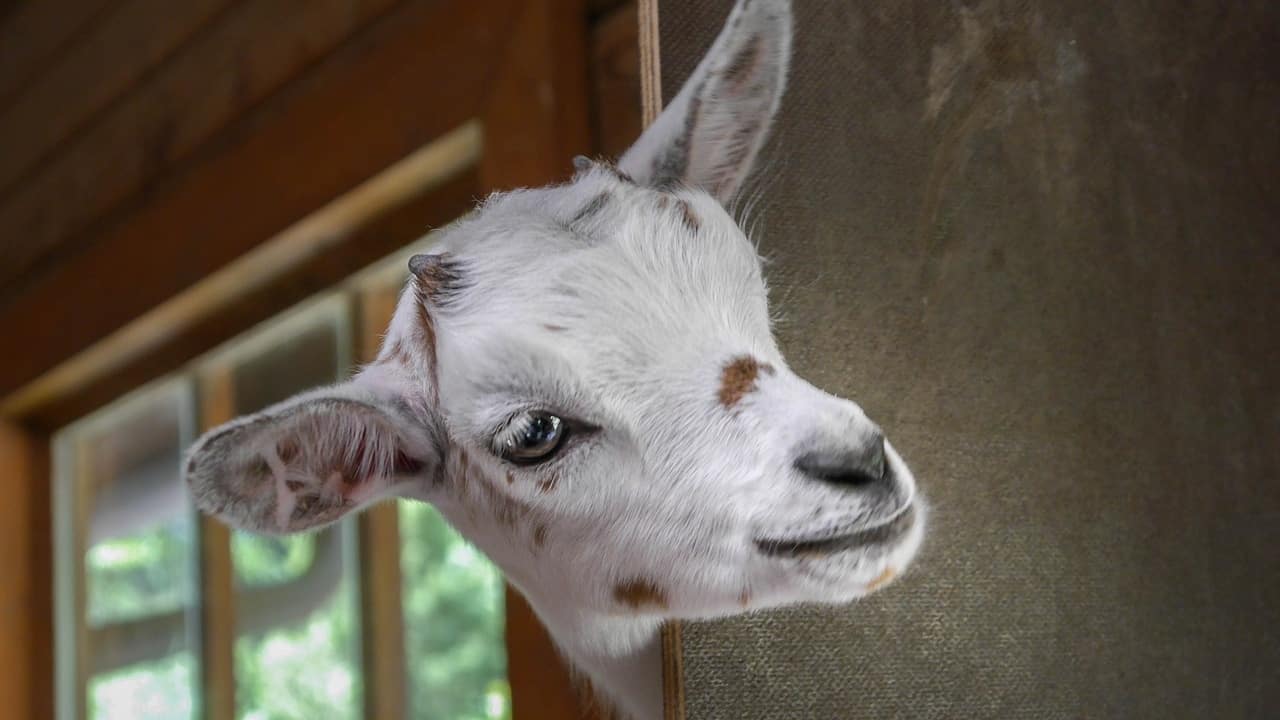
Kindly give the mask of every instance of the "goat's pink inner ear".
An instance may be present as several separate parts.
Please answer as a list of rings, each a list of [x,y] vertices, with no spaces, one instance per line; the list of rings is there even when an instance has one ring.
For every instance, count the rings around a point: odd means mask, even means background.
[[[273,407],[254,417],[214,430],[196,445],[188,465],[187,480],[199,508],[235,526],[259,532],[293,532],[326,524],[361,506],[395,492],[398,483],[427,471],[433,450],[424,436],[419,446],[409,437],[402,435],[393,416],[366,398],[308,396]]]

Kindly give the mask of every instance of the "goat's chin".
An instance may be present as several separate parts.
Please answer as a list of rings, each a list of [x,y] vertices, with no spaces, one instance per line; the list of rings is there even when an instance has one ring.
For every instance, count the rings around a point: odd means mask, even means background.
[[[922,498],[917,497],[913,504],[909,517],[903,518],[901,530],[891,538],[877,544],[844,548],[832,548],[825,552],[805,552],[783,560],[809,595],[808,600],[835,604],[848,602],[878,592],[903,575],[914,560],[923,542],[927,521],[927,507]]]

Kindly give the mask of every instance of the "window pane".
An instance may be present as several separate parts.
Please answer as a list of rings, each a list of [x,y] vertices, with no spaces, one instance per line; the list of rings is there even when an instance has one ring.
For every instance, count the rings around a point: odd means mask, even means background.
[[[511,715],[504,637],[504,582],[498,570],[481,553],[456,533],[430,505],[402,500],[400,505],[401,557],[410,717],[428,720],[476,720],[509,719]]]
[[[62,716],[76,716],[82,705],[88,718],[187,718],[193,716],[198,670],[193,640],[196,632],[194,515],[180,480],[181,454],[190,437],[193,422],[189,390],[184,383],[170,383],[109,407],[59,434],[55,459],[59,490],[56,500],[60,597],[69,599],[58,611],[60,707]]]
[[[237,714],[249,720],[305,718],[358,718],[361,705],[357,579],[354,563],[354,521],[350,519],[318,533],[275,538],[233,531],[231,549],[236,588],[237,636],[234,651]],[[236,415],[254,412],[303,391],[343,379],[348,366],[349,347],[345,297],[338,296],[307,308],[240,341],[212,362],[229,372],[233,408]]]

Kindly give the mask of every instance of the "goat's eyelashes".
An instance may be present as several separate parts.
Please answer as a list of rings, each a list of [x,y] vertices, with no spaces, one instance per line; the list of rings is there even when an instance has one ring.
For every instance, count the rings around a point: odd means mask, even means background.
[[[570,433],[570,424],[558,416],[546,411],[527,411],[514,416],[506,426],[494,439],[495,448],[503,459],[518,465],[534,465],[548,461],[563,448]]]

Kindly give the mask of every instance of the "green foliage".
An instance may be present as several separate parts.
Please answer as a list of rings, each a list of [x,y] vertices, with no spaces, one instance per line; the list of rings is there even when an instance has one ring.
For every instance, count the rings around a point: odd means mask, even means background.
[[[402,502],[400,512],[401,558],[411,716],[425,720],[510,720],[510,707],[504,639],[503,578],[494,566],[445,522],[432,507],[420,503]]]
[[[427,720],[511,720],[504,640],[503,579],[488,560],[454,531],[429,505],[403,502],[400,509],[405,639],[411,717]],[[258,637],[239,636],[235,645],[238,716],[246,720],[358,719],[363,681],[359,673],[358,612],[353,568],[348,568],[332,600],[295,627],[278,628]],[[169,611],[188,605],[192,597],[192,532],[186,521],[154,531],[98,544],[86,554],[87,606],[91,626]],[[191,718],[196,701],[197,663],[190,650],[180,648],[176,653],[93,678],[89,687],[91,719],[102,720]],[[261,586],[293,581],[305,574],[316,556],[316,537],[304,535],[274,539],[235,533],[231,544],[238,585]]]
[[[356,719],[360,716],[361,677],[356,632],[358,622],[354,568],[346,567],[337,589],[327,603],[297,626],[277,628],[260,636],[238,636],[235,645],[235,660],[237,715],[244,720],[300,720],[308,718]],[[238,532],[233,534],[233,562],[239,587],[274,584],[294,581],[306,572],[316,556],[316,536],[263,537]]]
[[[184,520],[139,535],[97,543],[85,555],[86,620],[90,628],[101,627],[110,623],[142,618],[183,608],[191,601],[193,584],[191,523]],[[88,689],[90,717],[100,720],[133,720],[137,718],[175,719],[192,717],[196,662],[190,649],[175,646],[173,654],[90,678]]]
[[[192,540],[191,523],[184,520],[133,536],[97,543],[85,555],[86,585],[86,615],[90,627],[113,621],[141,617],[181,608],[190,601],[193,589]]]
[[[90,717],[96,720],[137,720],[141,718],[160,720],[184,720],[193,717],[195,671],[196,663],[191,652],[185,651],[158,660],[136,664],[117,672],[92,678],[88,688]]]

